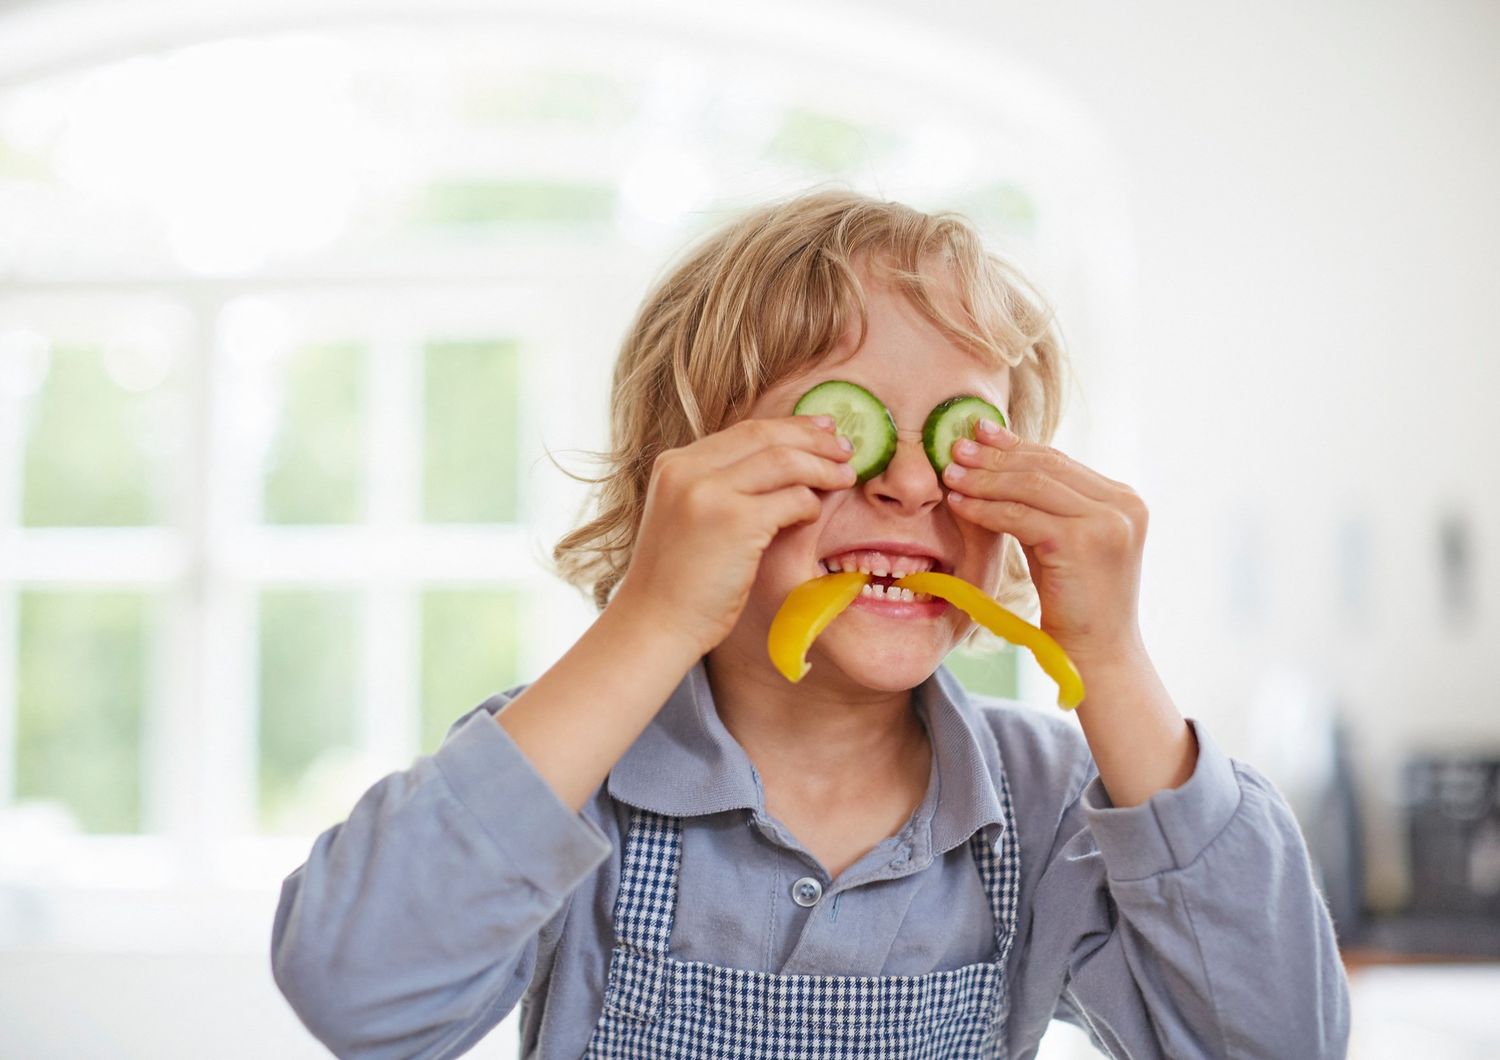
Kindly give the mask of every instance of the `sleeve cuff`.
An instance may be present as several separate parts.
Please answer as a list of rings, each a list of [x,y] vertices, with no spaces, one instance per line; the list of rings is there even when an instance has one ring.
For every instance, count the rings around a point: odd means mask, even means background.
[[[460,803],[476,818],[520,876],[542,892],[560,896],[569,893],[604,861],[614,847],[595,824],[569,809],[542,778],[490,712],[480,709],[454,732],[434,755],[435,764]]]
[[[1140,879],[1189,866],[1232,819],[1240,803],[1240,787],[1231,762],[1196,719],[1187,719],[1198,742],[1198,757],[1192,775],[1180,787],[1157,792],[1139,806],[1115,809],[1098,775],[1082,791],[1084,813],[1111,880]]]

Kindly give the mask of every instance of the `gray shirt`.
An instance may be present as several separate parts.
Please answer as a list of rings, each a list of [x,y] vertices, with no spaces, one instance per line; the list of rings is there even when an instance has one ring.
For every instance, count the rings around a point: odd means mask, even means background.
[[[670,949],[674,958],[769,972],[833,975],[920,974],[993,959],[992,915],[966,841],[1001,818],[995,778],[1007,777],[1020,841],[1022,874],[1016,939],[1007,962],[1010,1056],[1029,1057],[1054,1016],[1084,1027],[1099,1048],[1114,1057],[1343,1057],[1350,1025],[1347,981],[1297,822],[1270,782],[1252,768],[1225,756],[1197,721],[1198,759],[1190,780],[1133,808],[1113,808],[1079,731],[1059,716],[968,693],[942,668],[912,696],[931,738],[933,762],[927,795],[906,826],[834,879],[766,809],[758,773],[718,717],[701,662],[692,670],[580,814],[567,809],[492,717],[520,688],[496,695],[455,722],[439,751],[374,784],[343,823],[318,836],[306,862],[285,879],[273,927],[272,964],[277,983],[307,1027],[339,1057],[454,1057],[468,1050],[521,1001],[524,1057],[579,1057],[598,1019],[613,940],[611,920],[632,806],[684,819],[679,898]],[[791,885],[807,876],[822,884],[822,896],[808,908],[794,900]]]

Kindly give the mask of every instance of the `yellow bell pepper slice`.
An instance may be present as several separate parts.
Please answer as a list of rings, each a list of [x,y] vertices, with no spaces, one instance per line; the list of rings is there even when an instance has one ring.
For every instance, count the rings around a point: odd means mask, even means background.
[[[806,654],[812,643],[834,618],[851,604],[869,579],[869,575],[856,572],[843,572],[816,577],[800,585],[789,594],[772,620],[768,638],[768,650],[774,666],[791,682],[798,683],[811,667],[806,660]]]
[[[1043,670],[1059,685],[1059,706],[1067,710],[1075,709],[1084,697],[1084,687],[1080,674],[1061,646],[1049,635],[999,604],[977,587],[959,578],[938,572],[920,572],[895,580],[894,585],[941,598],[961,609],[982,626],[1001,637],[1030,650]]]

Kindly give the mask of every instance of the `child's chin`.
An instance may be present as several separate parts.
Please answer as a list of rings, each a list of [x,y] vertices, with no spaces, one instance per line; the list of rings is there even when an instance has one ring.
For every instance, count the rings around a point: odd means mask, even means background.
[[[854,684],[862,688],[882,692],[896,692],[910,690],[926,681],[942,662],[942,656],[935,652],[904,651],[897,653],[856,652],[841,651],[834,653],[831,661]]]

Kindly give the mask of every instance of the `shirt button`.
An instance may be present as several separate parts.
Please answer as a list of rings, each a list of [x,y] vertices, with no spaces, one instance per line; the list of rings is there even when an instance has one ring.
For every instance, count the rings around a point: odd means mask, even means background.
[[[792,884],[791,893],[793,899],[799,906],[806,907],[814,906],[820,899],[822,895],[822,887],[818,880],[811,877],[803,877]]]

